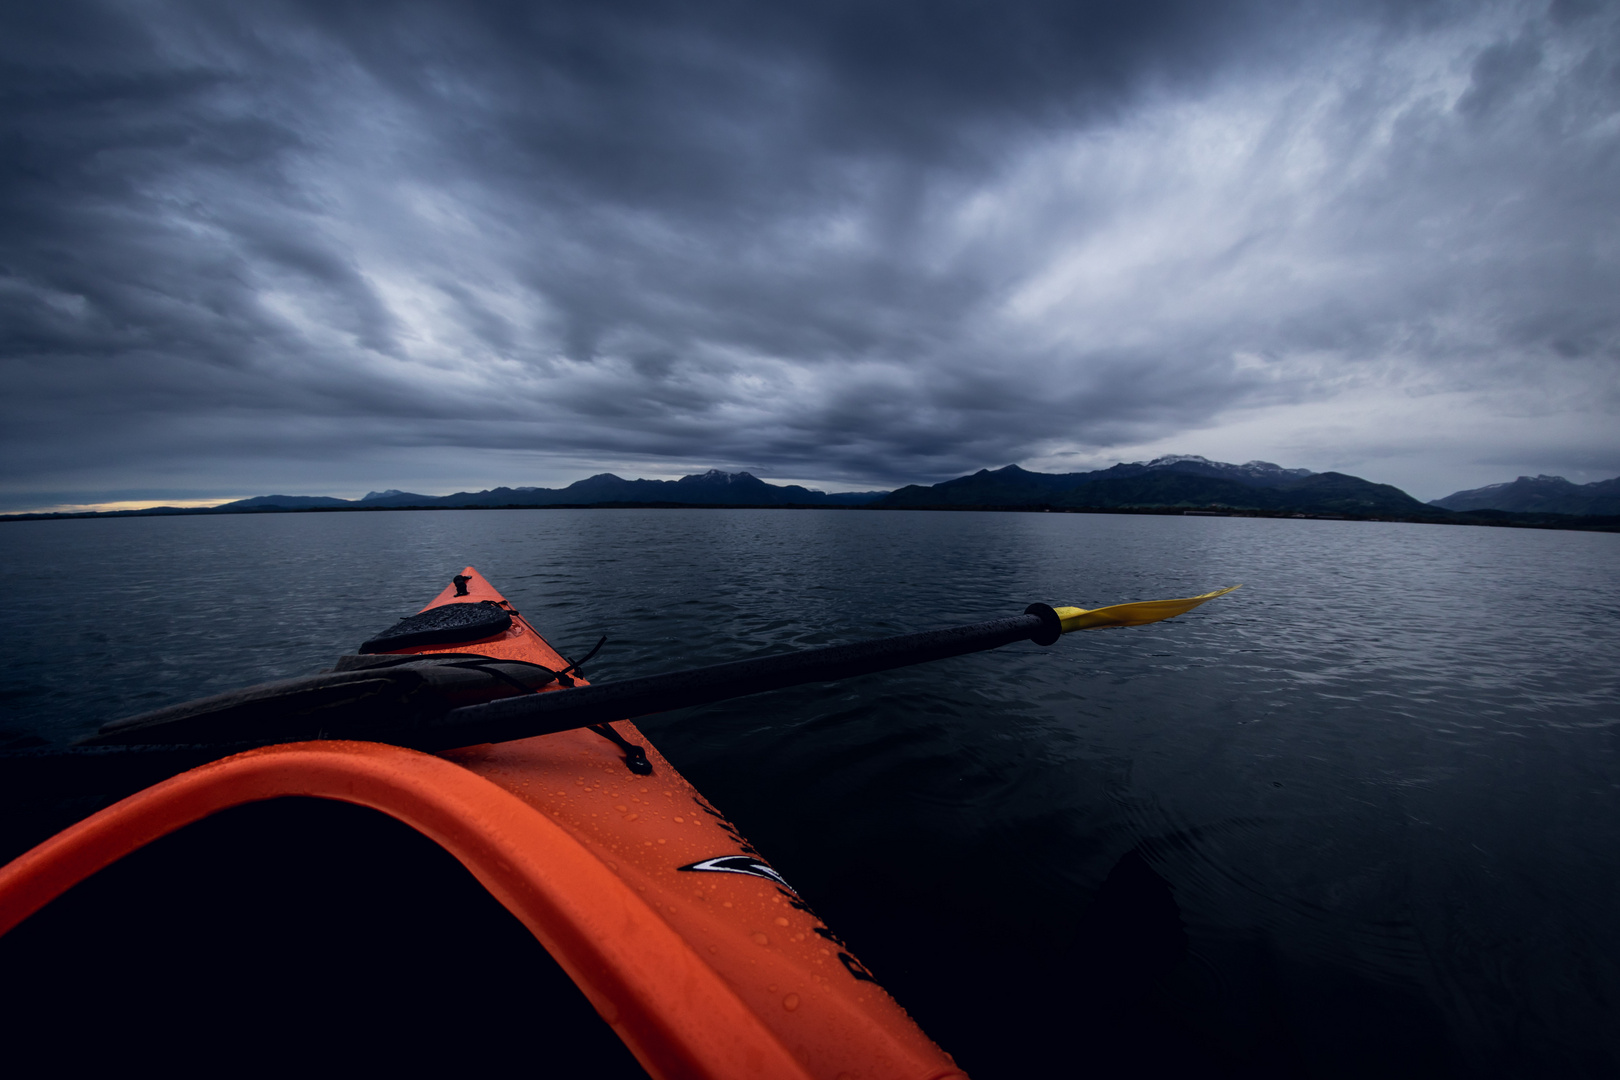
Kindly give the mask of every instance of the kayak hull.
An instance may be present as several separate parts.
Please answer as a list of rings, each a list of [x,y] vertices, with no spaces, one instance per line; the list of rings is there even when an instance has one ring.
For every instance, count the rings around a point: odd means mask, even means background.
[[[379,743],[327,741],[285,744],[236,755],[173,777],[81,821],[0,870],[0,934],[16,925],[76,883],[168,833],[233,806],[286,796],[330,799],[368,807],[403,822],[449,852],[542,943],[651,1075],[661,1077],[890,1077],[929,1080],[961,1075],[947,1055],[930,1041],[786,880],[627,721],[613,725],[622,739],[645,746],[652,775],[633,774],[618,745],[588,729],[431,755]],[[469,652],[563,669],[568,663],[514,610],[510,628],[486,640],[397,650],[401,653]],[[451,586],[430,605],[504,599],[470,567],[462,573],[466,596]]]

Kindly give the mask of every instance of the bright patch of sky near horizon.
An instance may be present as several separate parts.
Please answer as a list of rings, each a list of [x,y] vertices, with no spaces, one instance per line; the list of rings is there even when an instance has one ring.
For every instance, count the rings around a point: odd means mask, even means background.
[[[1008,464],[1070,472],[1177,452],[1354,473],[1430,498],[1527,473],[1590,481],[1620,474],[1620,8],[1572,3],[1272,5],[1062,5],[714,6],[696,13],[655,3],[457,6],[77,4],[0,15],[0,129],[13,151],[0,183],[0,360],[10,392],[0,404],[0,510],[99,503],[210,502],[257,493],[358,495],[390,487],[432,494],[502,485],[559,486],[600,471],[665,479],[716,467],[832,490],[884,488]]]

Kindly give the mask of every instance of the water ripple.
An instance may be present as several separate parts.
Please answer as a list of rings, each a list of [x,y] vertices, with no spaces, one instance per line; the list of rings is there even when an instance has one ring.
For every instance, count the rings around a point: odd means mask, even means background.
[[[0,527],[5,653],[0,690],[6,736],[65,741],[116,717],[257,681],[311,672],[420,603],[465,562],[477,565],[566,652],[610,636],[591,676],[608,679],[1017,613],[1032,600],[1085,606],[1195,593],[1243,581],[1245,589],[1167,624],[1075,635],[1046,650],[1031,646],[647,719],[649,735],[840,927],[900,999],[950,1046],[1015,1007],[1037,985],[1120,856],[1136,850],[1170,886],[1191,940],[1188,961],[1161,981],[1156,1015],[1242,1072],[1285,1060],[1305,1071],[1412,1073],[1413,1062],[1475,1075],[1607,1075],[1620,1070],[1620,925],[1609,911],[1620,890],[1620,557],[1614,535],[1360,523],[1061,515],[707,511],[531,511],[30,522]],[[979,1076],[996,1076],[994,1059],[969,1062]],[[965,969],[1002,975],[962,981]]]

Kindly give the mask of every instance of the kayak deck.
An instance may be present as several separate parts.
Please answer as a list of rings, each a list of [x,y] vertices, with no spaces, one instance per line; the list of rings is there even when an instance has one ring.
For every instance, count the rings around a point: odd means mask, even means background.
[[[544,945],[641,1063],[653,1076],[889,1077],[928,1080],[961,1075],[784,878],[625,720],[611,726],[624,741],[644,747],[652,775],[632,773],[622,747],[589,728],[430,755],[378,743],[327,741],[286,744],[240,754],[174,777],[93,815],[0,870],[0,933],[8,929],[76,883],[159,837],[236,805],[290,796],[338,800],[372,808],[403,822],[447,850]],[[512,615],[509,627],[484,639],[389,650],[397,654],[469,653],[563,670],[570,664],[470,566],[424,610],[452,603],[498,602]]]

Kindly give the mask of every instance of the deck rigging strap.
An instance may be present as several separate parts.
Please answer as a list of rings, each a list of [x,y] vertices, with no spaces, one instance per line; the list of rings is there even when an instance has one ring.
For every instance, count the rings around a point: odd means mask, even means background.
[[[623,750],[626,766],[633,774],[645,776],[652,775],[653,768],[643,746],[629,742],[608,723],[601,724],[588,725],[588,729],[610,740]]]
[[[653,768],[643,746],[630,742],[614,729],[609,722],[583,725],[593,732],[611,741],[623,751],[626,766],[632,773],[643,776],[652,775]],[[574,682],[569,673],[583,677],[582,665],[592,659],[608,641],[604,634],[582,659],[571,662],[556,675],[557,680],[562,686],[573,687]],[[533,692],[539,694],[540,690],[536,688]]]
[[[557,679],[562,685],[569,686],[573,685],[572,679],[568,677],[570,672],[583,677],[582,664],[591,660],[600,650],[607,641],[607,637],[603,635],[584,657],[578,661],[572,661],[557,674]],[[564,655],[563,659],[568,659]]]

